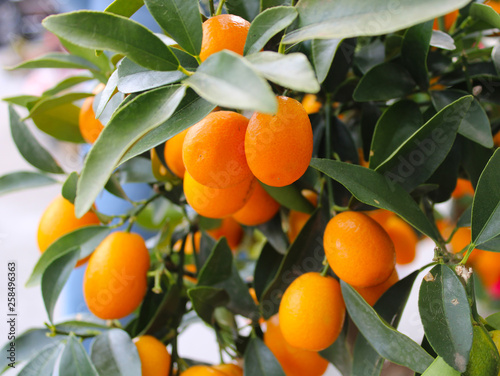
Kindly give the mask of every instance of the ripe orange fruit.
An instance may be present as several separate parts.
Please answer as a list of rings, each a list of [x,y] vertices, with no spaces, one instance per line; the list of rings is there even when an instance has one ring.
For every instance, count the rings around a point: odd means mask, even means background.
[[[457,199],[459,199],[465,196],[473,196],[474,194],[474,189],[471,182],[470,181],[465,179],[459,178],[457,181],[456,187],[452,193],[451,197]]]
[[[489,6],[493,8],[497,13],[500,13],[500,2],[497,0],[487,0],[484,4]]]
[[[184,163],[182,159],[182,150],[185,137],[189,129],[187,129],[179,133],[170,139],[166,141],[164,149],[164,155],[165,161],[169,169],[177,176],[181,178],[184,178],[185,168]]]
[[[313,94],[305,94],[301,102],[307,114],[313,114],[319,112],[322,106],[321,102],[317,100],[317,96]]]
[[[212,367],[208,366],[196,365],[198,366],[193,366],[186,370],[187,371],[182,372],[181,376],[227,376],[227,374],[226,374],[221,371],[217,370]]]
[[[444,16],[444,18],[445,30],[449,30],[451,27],[455,22],[458,17],[459,13],[459,9],[449,13]],[[436,19],[434,20],[433,29],[436,30],[440,30],[439,25],[439,21],[440,20]]]
[[[400,218],[395,215],[389,218],[383,227],[393,242],[396,254],[396,263],[402,265],[411,263],[415,258],[416,248],[418,241],[418,237],[413,228]]]
[[[175,180],[175,178],[174,174],[169,171],[160,160],[156,151],[153,147],[150,151],[151,164],[151,168],[154,176],[158,181],[170,181]]]
[[[310,217],[309,214],[293,210],[290,210],[289,215],[289,228],[287,233],[290,243],[293,243],[296,238],[304,226],[307,221]],[[317,193],[313,191],[309,190],[302,190],[302,194],[313,206],[317,207]]]
[[[460,227],[455,233],[450,241],[451,251],[456,254],[464,250],[471,242],[471,231],[470,227]],[[474,263],[476,258],[481,251],[474,249],[469,256],[467,262],[470,264]],[[454,229],[451,225],[445,232],[448,237]],[[465,255],[465,250],[463,254]]]
[[[260,184],[256,183],[252,194],[246,204],[232,216],[238,222],[244,225],[251,226],[255,226],[267,222],[276,215],[281,205],[273,199]]]
[[[328,366],[328,361],[320,356],[316,351],[309,351],[293,347],[286,342],[283,336],[280,328],[278,315],[275,315],[267,321],[267,328],[264,334],[264,342],[276,358],[282,367],[286,376],[301,376],[305,375],[312,376],[322,376]]]
[[[500,253],[495,252],[483,251],[476,250],[477,254],[474,261],[474,269],[477,273],[487,289],[491,287],[500,280]]]
[[[345,305],[338,281],[329,276],[323,277],[318,273],[310,272],[300,276],[287,288],[282,298],[279,309],[279,322],[283,336],[288,344],[294,347],[311,351],[319,351],[328,347],[336,340],[342,329],[345,316]]]
[[[324,248],[330,266],[337,276],[346,282],[357,287],[366,287],[379,285],[390,277],[395,265],[395,253],[394,246],[388,234],[375,220],[360,212],[347,211],[338,214],[329,221],[324,234]]]
[[[95,113],[93,109],[94,97],[92,96],[85,99],[80,110],[79,115],[79,128],[83,138],[88,143],[93,144],[97,139],[104,127],[100,120],[96,119]]]
[[[188,264],[184,266],[185,270],[185,272],[196,273],[197,269],[196,270],[196,265],[192,264]],[[196,277],[193,277],[189,275],[185,274],[184,273],[184,278],[194,284],[197,284],[198,281]]]
[[[223,50],[230,50],[242,56],[250,24],[249,22],[239,16],[228,14],[224,14],[209,18],[203,24],[203,34],[200,58],[203,63],[210,55]]]
[[[500,147],[500,131],[496,133],[493,139],[494,143],[495,146]],[[500,12],[500,2],[499,4],[499,8],[498,12]]]
[[[107,236],[96,249],[90,258],[83,280],[83,291],[85,300],[90,311],[99,318],[106,319],[119,319],[133,312],[140,304],[146,292],[147,284],[147,273],[150,262],[149,252],[142,237],[137,234],[122,232],[114,232]]]
[[[185,255],[189,255],[193,254],[193,237],[191,233],[190,232],[187,236],[184,251]],[[201,232],[197,230],[194,234],[194,239],[195,249],[198,254],[200,247]],[[182,239],[179,239],[173,246],[173,250],[177,252],[179,252],[181,248],[182,244]]]
[[[217,228],[206,231],[215,239],[218,240],[223,237],[226,237],[229,247],[233,250],[237,248],[240,244],[243,237],[243,230],[240,224],[235,221],[232,217],[228,217],[223,219],[221,225]]]
[[[168,376],[170,373],[170,369],[171,357],[163,343],[154,337],[149,335],[145,335],[134,339],[135,346],[137,347],[141,363],[142,376]]]
[[[243,207],[248,200],[254,187],[255,179],[249,179],[227,189],[220,189],[208,187],[201,184],[192,178],[187,170],[184,177],[184,192],[187,201],[192,208],[201,215],[211,218],[222,218],[233,214]]]
[[[242,115],[229,111],[219,111],[211,113],[188,130],[184,140],[182,154],[185,167],[193,179],[201,184],[212,188],[223,189],[231,187],[249,179],[252,175],[246,160],[244,148],[245,133],[248,125],[248,119]]]
[[[368,168],[369,166],[369,161],[366,161],[364,157],[364,153],[362,148],[358,148],[359,165]]]
[[[217,365],[212,367],[213,369],[221,372],[228,376],[243,376],[243,372],[242,368],[235,364],[229,363],[227,364],[223,364]]]
[[[279,187],[288,185],[296,181],[304,174],[308,167],[312,156],[313,146],[313,135],[310,120],[303,106],[294,99],[279,95],[278,100],[278,111],[276,115],[270,115],[255,112],[249,122],[245,138],[245,150],[247,161],[251,171],[259,180],[268,185]]]
[[[364,298],[366,302],[372,306],[376,303],[379,298],[394,284],[399,281],[399,277],[395,268],[390,277],[384,282],[378,285],[370,287],[354,287],[359,294]]]
[[[76,218],[75,213],[74,205],[59,194],[49,205],[45,210],[39,222],[37,238],[39,248],[42,253],[57,239],[77,229],[87,226],[101,224],[96,214],[90,211],[80,218]],[[80,266],[88,260],[88,257],[78,261],[76,266]]]

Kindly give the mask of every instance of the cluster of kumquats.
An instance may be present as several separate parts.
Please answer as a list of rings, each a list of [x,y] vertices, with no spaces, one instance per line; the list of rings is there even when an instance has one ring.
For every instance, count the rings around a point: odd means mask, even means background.
[[[222,219],[220,227],[208,233],[217,239],[225,235],[231,248],[236,250],[243,236],[242,225],[254,226],[267,222],[278,213],[280,206],[267,192],[263,185],[278,187],[289,185],[299,179],[308,168],[313,150],[313,135],[308,114],[320,111],[321,105],[314,96],[306,95],[301,103],[291,97],[277,96],[278,110],[275,115],[254,113],[250,119],[235,111],[215,110],[198,123],[165,142],[164,155],[167,169],[182,180],[186,202],[201,216]],[[366,213],[347,211],[339,213],[330,220],[324,232],[324,247],[329,265],[337,277],[350,284],[372,305],[399,279],[394,264],[408,264],[414,260],[419,237],[413,228],[393,213],[378,210]],[[306,273],[295,280],[284,293],[278,314],[265,323],[264,341],[279,361],[287,375],[322,375],[329,364],[317,352],[331,345],[342,331],[345,315],[345,306],[338,280],[324,273]],[[78,261],[78,266],[88,262],[83,284],[85,300],[91,312],[103,319],[118,319],[130,314],[141,304],[147,289],[147,274],[150,264],[149,253],[142,236],[124,231],[114,232],[104,239],[89,258]],[[61,236],[82,227],[101,224],[93,210],[77,220],[73,204],[60,196],[51,203],[42,216],[38,232],[38,243],[42,253]],[[201,60],[224,48],[242,54],[250,23],[236,16],[222,15],[208,19],[203,25],[203,42]],[[142,362],[143,375],[168,375],[171,360],[164,344],[150,335],[134,339]],[[475,251],[468,260],[475,266],[485,285],[500,295],[500,253]],[[103,127],[92,110],[93,96],[81,106],[80,129],[87,142],[94,143]],[[193,366],[182,375],[243,375],[242,368],[233,364],[216,366]],[[292,243],[310,216],[292,209],[289,213],[288,236]],[[452,252],[460,252],[469,244],[471,237],[470,228],[459,228],[450,241]],[[460,179],[453,198],[461,199],[473,193],[470,182]],[[194,238],[186,241],[185,253],[198,252],[201,233],[195,232]],[[312,191],[302,191],[304,195],[314,206],[318,206],[318,194]],[[441,222],[442,231],[445,236],[450,236],[454,224]],[[114,270],[120,270],[127,280],[116,280]],[[195,273],[194,265],[188,265],[186,270]],[[178,251],[180,243],[172,248]]]

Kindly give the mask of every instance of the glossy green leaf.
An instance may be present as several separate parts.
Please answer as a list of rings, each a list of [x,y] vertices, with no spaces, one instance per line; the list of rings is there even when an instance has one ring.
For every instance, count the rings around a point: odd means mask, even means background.
[[[469,139],[487,148],[493,147],[493,141],[491,133],[491,126],[487,114],[479,102],[475,99],[474,99],[460,124],[458,132]],[[453,90],[445,90],[443,91],[432,91],[431,97],[435,107],[439,111],[448,105],[469,94],[465,91]]]
[[[474,200],[472,206],[472,218],[471,222],[472,238],[472,242],[477,245],[484,243],[500,234],[500,192],[497,188],[500,183],[500,177],[498,173],[500,169],[500,149],[497,149],[489,161],[480,177],[475,193]]]
[[[117,82],[119,90],[124,93],[133,93],[148,90],[176,82],[177,82],[186,77],[181,71],[152,71],[133,62],[130,59],[126,58],[121,61],[118,67],[118,82]]]
[[[341,332],[333,344],[326,349],[319,352],[320,356],[326,359],[336,367],[340,371],[343,376],[348,376],[353,375],[352,369],[354,365],[350,347],[347,336],[349,327],[349,320],[346,320],[343,328]],[[367,376],[365,373],[363,376]]]
[[[70,333],[60,359],[59,360],[59,375],[71,373],[75,375],[96,376],[100,376],[90,359],[85,349],[79,339],[72,333]]]
[[[244,356],[244,376],[286,376],[280,364],[268,347],[258,337],[253,337],[248,344]]]
[[[320,90],[320,86],[315,76],[313,68],[305,55],[301,53],[291,53],[286,55],[270,51],[264,51],[259,53],[248,55],[247,59],[259,73],[267,79],[280,85],[291,89],[308,93],[316,93]]]
[[[260,300],[261,296],[268,284],[272,281],[276,274],[283,259],[283,255],[276,251],[269,241],[267,241],[262,248],[258,259],[255,265],[253,287],[254,287],[257,299]]]
[[[123,156],[130,147],[145,134],[163,123],[172,115],[179,104],[185,92],[185,86],[174,85],[149,91],[138,96],[119,109],[102,132],[87,156],[78,184],[78,194],[74,204],[77,217],[81,217],[88,211]]]
[[[427,58],[432,34],[433,20],[411,27],[405,33],[401,49],[402,59],[403,63],[421,89],[423,90],[427,90],[429,86],[429,81],[427,65]]]
[[[55,343],[42,348],[38,347],[39,352],[29,360],[29,361],[21,370],[17,375],[20,376],[47,375],[52,375],[58,359],[64,348],[64,344],[60,342]]]
[[[192,303],[194,309],[200,318],[204,320],[207,324],[212,325],[214,324],[214,312],[216,308],[226,305],[229,301],[229,296],[225,290],[207,286],[202,286],[189,289],[188,291],[188,295]]]
[[[471,310],[464,286],[457,275],[447,265],[436,265],[425,277],[420,288],[419,297],[419,310],[426,336],[435,351],[451,366],[457,371],[464,372],[467,366],[473,339],[472,333]]]
[[[110,98],[105,107],[103,111],[99,115],[98,119],[105,128],[116,111],[131,100],[129,97],[125,98],[124,94],[120,92],[117,92]]]
[[[96,336],[107,330],[111,329],[111,327],[107,326],[105,320],[99,319],[89,313],[87,314],[77,313],[75,318],[64,321],[55,325],[57,330],[64,332],[72,332],[78,336]]]
[[[64,198],[72,203],[74,203],[75,197],[76,197],[76,193],[78,178],[78,173],[76,172],[72,172],[67,178],[63,185],[61,193]]]
[[[291,245],[285,255],[280,265],[279,270],[263,292],[260,300],[262,313],[266,320],[278,312],[279,305],[281,301],[281,296],[296,277],[306,272],[317,271],[321,271],[324,257],[324,251],[322,241],[318,241],[322,236],[328,219],[321,209],[317,209],[311,216],[302,229],[296,239]]]
[[[172,137],[200,121],[213,110],[216,106],[200,98],[193,90],[188,89],[185,96],[180,103],[172,116],[165,122],[153,130],[149,132],[130,148],[124,156],[120,163],[124,162],[135,156],[139,155],[163,143]]]
[[[312,41],[312,48],[313,63],[318,80],[321,84],[325,80],[329,72],[333,62],[336,52],[342,41],[342,39],[316,39]]]
[[[400,64],[393,62],[387,62],[376,66],[369,70],[360,80],[354,92],[353,96],[355,100],[360,102],[373,101],[383,101],[395,98],[403,97],[412,92],[416,84],[409,72]]]
[[[254,19],[250,27],[244,49],[244,55],[260,52],[270,39],[290,25],[296,18],[298,14],[294,7],[277,6],[265,10]]]
[[[260,232],[275,249],[279,254],[284,255],[288,248],[289,244],[289,240],[283,230],[281,214],[279,213],[270,220],[264,223],[257,226],[257,230]]]
[[[320,0],[301,0],[297,5],[300,21],[298,29],[288,34],[285,39],[285,43],[295,43],[310,39],[327,39],[382,35],[398,31],[444,15],[468,4],[469,0],[444,0],[437,3],[432,0],[421,0],[417,2],[410,0],[402,0],[392,7],[384,0],[362,0],[354,2],[349,0],[326,1]]]
[[[88,62],[99,68],[100,72],[92,71],[92,74],[102,82],[106,82],[106,77],[113,69],[107,55],[105,54],[96,54],[95,49],[90,48],[86,48],[75,44],[61,37],[58,38],[63,46],[71,55],[80,57],[84,59]]]
[[[496,330],[500,330],[500,312],[498,312],[493,314],[492,314],[486,318],[487,323]]]
[[[95,97],[93,105],[93,109],[95,113],[96,118],[99,118],[102,114],[110,99],[111,99],[117,88],[118,81],[118,77],[119,65],[118,69],[113,72],[109,78],[103,91],[97,94]]]
[[[415,102],[408,100],[401,100],[389,107],[382,115],[379,119],[376,125],[371,144],[370,157],[370,168],[375,169],[379,166],[413,134],[423,125],[422,115],[418,106]]]
[[[480,21],[484,22],[493,28],[500,28],[500,15],[493,8],[489,6],[484,4],[475,3],[470,6],[469,12],[469,16]]]
[[[395,184],[377,172],[363,167],[354,165],[347,163],[323,159],[312,159],[311,166],[322,172],[343,185],[360,201],[366,204],[391,211],[397,214],[415,228],[435,240],[439,239],[439,235],[437,229],[428,219],[408,193],[407,193],[397,184]]]
[[[279,6],[289,6],[293,5],[292,2],[292,0],[262,0],[260,1],[261,5],[261,11],[263,11],[269,8]]]
[[[427,180],[441,164],[445,159],[454,143],[458,129],[471,105],[473,102],[473,96],[468,96],[460,99],[447,106],[432,118],[403,143],[383,162],[377,167],[377,171],[385,176],[388,180],[400,185],[409,192]]]
[[[269,85],[260,75],[254,66],[245,59],[233,52],[225,50],[212,55],[202,63],[195,73],[183,82],[187,84],[203,98],[212,103],[226,107],[247,110],[253,110],[265,113],[275,114],[277,110],[277,100]]]
[[[113,51],[124,55],[139,64],[153,70],[177,70],[179,65],[177,58],[163,41],[146,28],[138,23],[127,18],[109,13],[90,11],[76,11],[47,17],[43,22],[44,27],[53,33],[59,35],[73,43],[82,47]]]
[[[40,97],[31,95],[21,95],[17,96],[9,97],[2,98],[2,100],[8,103],[21,106],[27,108],[31,106],[33,104],[40,99]]]
[[[44,112],[48,111],[66,104],[75,102],[94,95],[90,93],[68,93],[62,95],[58,97],[51,97],[43,98],[39,101],[31,108],[29,113],[26,118],[31,117],[43,115]]]
[[[169,35],[187,52],[193,55],[200,55],[203,32],[198,0],[145,0],[145,4],[152,15],[161,27]]]
[[[393,327],[397,328],[401,319],[416,278],[420,272],[416,271],[399,281],[385,292],[373,306],[378,315]],[[358,334],[354,345],[353,360],[353,375],[374,376],[380,375],[385,359],[374,349],[362,334]]]
[[[73,270],[79,258],[80,250],[78,247],[73,247],[67,252],[57,258],[47,267],[42,276],[41,282],[42,296],[49,320],[52,322],[53,318],[53,311],[59,295]]]
[[[141,374],[141,363],[137,349],[131,338],[124,330],[118,329],[110,329],[95,338],[91,348],[90,357],[99,375],[116,376],[133,376]]]
[[[104,188],[107,191],[117,197],[123,199],[127,201],[130,201],[126,193],[122,187],[118,179],[115,175],[112,175],[106,184]]]
[[[443,358],[438,356],[431,365],[422,375],[423,376],[459,376],[462,374],[451,367],[445,362]]]
[[[226,0],[225,5],[228,13],[231,14],[237,15],[245,19],[250,22],[259,14],[260,6],[260,0]]]
[[[62,92],[68,89],[87,81],[94,80],[94,78],[89,76],[73,76],[65,79],[60,82],[50,89],[45,91],[42,96],[53,96]]]
[[[477,186],[480,177],[493,154],[494,150],[482,146],[477,143],[465,138],[461,138],[462,145],[461,150],[462,159],[461,163],[467,174],[468,175],[473,186]]]
[[[433,30],[430,42],[430,46],[439,48],[452,51],[456,49],[456,44],[455,46],[454,40],[450,35],[444,32],[437,30]]]
[[[71,103],[67,103],[57,107],[49,109],[39,114],[35,114],[32,119],[37,127],[44,132],[59,140],[77,143],[83,143],[84,141],[81,135],[78,125],[78,119],[80,111],[79,107]]]
[[[469,363],[466,372],[462,375],[467,376],[498,375],[500,368],[500,358],[498,350],[491,337],[485,329],[477,323],[473,327],[473,339],[472,350],[471,350]]]
[[[64,172],[59,165],[49,153],[46,149],[42,147],[33,135],[25,123],[21,120],[19,116],[12,106],[9,106],[9,114],[10,126],[12,137],[20,153],[28,163],[41,170],[50,173],[59,174]]]
[[[411,369],[416,372],[422,373],[429,367],[434,359],[416,343],[405,335],[399,332],[388,324],[378,316],[375,310],[367,304],[354,288],[342,281],[341,282],[342,293],[348,311],[350,316],[360,331],[377,352],[383,357],[394,363],[402,365]]]
[[[0,196],[8,193],[17,191],[25,189],[40,187],[57,183],[57,181],[49,176],[41,173],[28,171],[22,171],[6,174],[0,177]]]
[[[144,4],[144,0],[114,0],[105,10],[105,12],[113,13],[119,15],[121,15],[126,17],[130,17],[141,8]]]
[[[43,252],[33,270],[31,275],[26,283],[27,288],[34,286],[40,282],[47,268],[59,257],[67,253],[72,251],[74,247],[78,247],[80,250],[80,257],[83,258],[91,254],[94,250],[111,231],[109,228],[102,226],[88,226],[76,230],[61,237],[55,241]]]
[[[127,161],[119,167],[119,179],[121,184],[132,183],[153,183],[158,181],[152,172],[151,167],[151,160],[142,157],[138,157]]]
[[[98,67],[84,59],[78,56],[75,56],[64,53],[55,53],[49,53],[43,56],[22,63],[16,66],[9,68],[10,70],[21,69],[55,68],[80,69],[98,70]]]
[[[301,190],[295,185],[290,185],[282,187],[277,187],[269,186],[263,183],[260,183],[267,193],[272,197],[281,205],[289,209],[294,210],[301,212],[311,214],[314,210],[314,206],[301,194]]]

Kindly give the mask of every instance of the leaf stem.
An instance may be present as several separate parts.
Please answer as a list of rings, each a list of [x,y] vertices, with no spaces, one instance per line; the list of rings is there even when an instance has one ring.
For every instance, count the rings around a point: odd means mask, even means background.
[[[472,243],[471,242],[461,262],[460,261],[460,265],[465,265],[470,255],[475,248],[476,246],[476,244]]]
[[[215,14],[216,16],[221,14],[222,13],[222,9],[225,2],[225,0],[220,0],[218,6],[218,7]]]
[[[285,35],[286,34],[284,34],[280,42],[278,49],[278,53],[283,54],[285,54],[286,47],[284,43],[283,42]]]
[[[329,268],[329,264],[327,259],[326,256],[325,257],[322,264],[324,265],[324,266],[320,274],[321,274],[322,277],[325,277],[327,275]]]
[[[190,71],[189,71],[185,69],[182,65],[179,65],[178,70],[185,74],[187,76],[191,76],[195,73]]]

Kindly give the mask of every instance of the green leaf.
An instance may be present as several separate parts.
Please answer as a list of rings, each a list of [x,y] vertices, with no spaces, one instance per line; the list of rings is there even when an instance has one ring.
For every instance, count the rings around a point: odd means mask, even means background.
[[[373,101],[385,101],[390,99],[403,97],[412,92],[416,84],[408,71],[400,64],[393,62],[387,62],[376,66],[369,70],[360,80],[354,92],[353,97],[356,101],[362,102]]]
[[[475,99],[474,99],[460,124],[458,132],[469,139],[487,148],[493,148],[493,142],[490,122],[485,111],[479,102]],[[467,92],[458,90],[445,90],[443,91],[431,91],[431,97],[435,108],[439,111],[448,105],[469,94]]]
[[[59,107],[66,104],[75,102],[94,95],[91,93],[68,93],[57,97],[42,97],[30,110],[29,114],[25,119],[30,117],[39,116],[45,112],[52,109]]]
[[[415,271],[394,285],[385,292],[373,306],[378,315],[393,327],[397,328],[402,316],[416,278],[420,272]],[[385,359],[379,355],[362,334],[358,334],[354,346],[353,361],[353,375],[371,376],[380,375]]]
[[[296,7],[299,13],[299,29],[287,34],[284,41],[288,44],[296,43],[310,39],[320,39],[345,38],[361,36],[371,36],[387,34],[401,30],[444,15],[452,11],[463,7],[468,4],[470,0],[444,0],[437,3],[432,0],[421,0],[417,2],[410,0],[402,0],[392,7],[385,1],[362,0],[354,2],[349,0],[326,1],[318,0],[300,0]]]
[[[316,39],[312,41],[312,50],[313,62],[316,73],[319,83],[323,83],[327,76],[329,72],[333,62],[336,53],[338,48],[342,42],[342,39]]]
[[[247,110],[253,110],[265,113],[275,114],[277,110],[277,100],[269,85],[259,74],[256,69],[245,59],[231,51],[225,50],[209,56],[200,66],[195,73],[184,81],[187,84],[203,98],[215,104],[226,107]]]
[[[469,9],[469,16],[480,21],[484,22],[490,26],[494,28],[500,28],[500,15],[491,7],[487,5],[483,4],[473,3]]]
[[[368,305],[362,297],[358,294],[354,288],[342,281],[341,282],[342,293],[350,316],[365,338],[381,356],[392,362],[409,368],[416,372],[422,373],[429,367],[434,359],[416,343],[405,335],[399,332],[381,319],[373,308]]]
[[[437,30],[433,30],[430,42],[430,46],[439,48],[452,51],[456,49],[455,42],[454,44],[454,39],[448,34],[444,32]]]
[[[78,338],[72,333],[70,333],[59,362],[59,375],[65,374],[92,376],[99,376],[99,374],[92,363],[85,349]]]
[[[127,17],[131,17],[135,13],[143,6],[145,0],[114,0],[104,11],[107,12]]]
[[[106,184],[104,188],[110,193],[119,198],[123,199],[127,201],[130,201],[126,193],[123,189],[118,179],[115,175],[112,175]]]
[[[276,251],[269,241],[267,241],[262,248],[259,256],[255,265],[253,285],[255,290],[257,299],[259,300],[268,284],[272,281],[279,269],[279,266],[283,259],[283,255]]]
[[[280,364],[266,345],[257,337],[253,337],[247,345],[244,356],[244,376],[286,376]]]
[[[67,252],[55,259],[46,269],[43,274],[41,281],[42,296],[49,320],[52,322],[53,318],[53,313],[58,297],[80,257],[80,248],[74,247]]]
[[[97,54],[95,49],[82,47],[82,46],[72,43],[60,36],[59,39],[64,48],[72,55],[81,57],[82,58],[99,68],[101,74],[97,74],[94,70],[92,73],[102,82],[106,82],[106,75],[113,70],[113,68],[106,54]]]
[[[88,48],[113,51],[124,55],[139,64],[153,70],[177,70],[179,66],[178,60],[167,45],[149,30],[140,24],[125,17],[114,15],[110,13],[91,11],[77,11],[46,17],[42,23],[44,27],[56,35],[60,36],[77,45]]]
[[[498,350],[490,335],[483,327],[476,323],[473,327],[473,343],[468,366],[466,372],[462,374],[465,376],[488,375],[498,375],[500,368],[500,358]]]
[[[261,11],[263,11],[269,8],[279,6],[289,6],[293,5],[292,2],[292,0],[261,0]]]
[[[264,51],[252,55],[248,55],[247,59],[259,73],[267,79],[280,85],[295,90],[310,93],[316,93],[320,90],[320,86],[315,76],[313,68],[305,55],[301,53],[291,53],[286,55],[270,51]]]
[[[9,106],[9,113],[10,125],[12,137],[20,153],[26,161],[35,167],[43,171],[56,174],[64,173],[60,166],[48,152],[46,149],[41,146],[32,134],[26,124],[22,121],[17,113],[12,106]]]
[[[90,356],[98,374],[109,376],[133,376],[141,374],[141,363],[137,349],[130,337],[124,330],[118,329],[111,329],[96,337],[92,344]]]
[[[202,286],[189,289],[188,291],[188,295],[192,303],[194,309],[200,318],[202,318],[207,324],[212,325],[214,324],[214,313],[216,308],[226,305],[229,301],[229,296],[225,290],[207,286]]]
[[[112,329],[106,325],[106,321],[97,318],[89,313],[87,314],[77,313],[75,319],[66,321],[56,324],[56,329],[59,331],[68,332],[66,333],[72,332],[78,336],[96,336],[107,330]]]
[[[438,230],[428,219],[408,193],[405,192],[402,187],[390,181],[377,172],[363,167],[347,163],[324,159],[312,159],[311,166],[324,173],[344,186],[360,201],[366,204],[391,211],[397,214],[415,228],[435,240],[439,239]]]
[[[429,86],[429,81],[427,65],[427,58],[432,34],[433,20],[420,24],[409,28],[405,33],[401,49],[402,59],[403,63],[421,89],[423,90],[427,90]]]
[[[22,369],[17,375],[20,376],[47,375],[53,375],[54,369],[58,358],[63,350],[64,346],[60,341],[55,343],[44,347],[33,357],[30,360]],[[37,348],[40,350],[40,347]]]
[[[231,14],[237,15],[245,19],[250,22],[259,14],[260,6],[260,0],[226,0],[225,5],[228,13]]]
[[[145,0],[145,4],[152,15],[165,32],[172,37],[184,50],[192,55],[200,55],[203,34],[201,18],[197,0]]]
[[[8,68],[9,70],[24,69],[52,68],[56,68],[81,69],[98,70],[98,67],[86,60],[78,56],[75,56],[64,53],[49,53],[43,56],[22,63],[16,66]]]
[[[102,132],[87,156],[78,184],[78,194],[75,201],[75,211],[78,218],[84,215],[91,207],[99,193],[106,183],[123,156],[130,147],[145,134],[165,122],[174,112],[185,93],[185,86],[175,85],[152,90],[139,95],[118,110]]]
[[[41,98],[37,96],[27,95],[20,95],[18,96],[17,96],[2,98],[2,100],[8,103],[21,106],[27,108]]]
[[[113,72],[109,78],[103,91],[97,94],[94,100],[93,107],[95,114],[96,118],[99,118],[102,114],[105,108],[115,92],[117,88],[118,80],[118,75],[119,65],[118,69]]]
[[[200,121],[210,113],[216,106],[200,98],[193,90],[188,89],[184,97],[172,116],[166,121],[153,130],[149,132],[133,145],[122,158],[120,164],[157,146],[179,133]]]
[[[473,101],[473,96],[466,96],[456,101],[443,109],[419,129],[409,138],[403,143],[382,163],[375,169],[394,184],[398,183],[406,190],[410,192],[419,185],[428,180],[445,159],[454,143],[458,129]]]
[[[73,251],[75,247],[80,248],[80,257],[83,258],[91,254],[94,250],[109,233],[110,229],[103,226],[87,226],[62,236],[53,243],[43,252],[33,270],[31,275],[26,283],[26,287],[31,287],[36,285],[42,280],[42,276],[46,274],[47,268],[57,259],[61,256]]]
[[[279,6],[267,9],[258,15],[253,21],[250,27],[244,49],[244,55],[256,53],[262,50],[269,40],[290,25],[297,17],[298,13],[294,7]]]
[[[20,190],[33,188],[40,187],[57,183],[57,181],[49,176],[41,173],[28,171],[21,171],[7,174],[0,176],[0,196],[8,193],[13,192]]]
[[[295,185],[290,185],[282,187],[272,187],[260,182],[262,186],[270,196],[274,198],[279,204],[289,209],[294,210],[305,213],[311,214],[315,209],[313,205],[301,194],[301,190]]]
[[[64,198],[74,204],[75,196],[76,198],[76,193],[78,178],[78,173],[76,172],[72,172],[67,178],[63,185],[61,193]]]
[[[434,350],[451,366],[457,371],[465,372],[469,359],[469,354],[473,343],[471,316],[471,310],[464,286],[457,275],[448,266],[440,264],[434,267],[425,277],[420,287],[419,298],[419,310],[426,337]]]
[[[459,376],[462,374],[451,367],[446,363],[442,357],[438,356],[431,365],[422,375],[423,376]]]
[[[343,329],[333,344],[326,349],[319,352],[319,355],[331,363],[340,371],[342,375],[349,376],[353,374],[352,369],[354,365],[353,360],[351,353],[350,345],[347,340],[347,337],[349,325],[349,319],[345,321]],[[367,376],[366,372],[359,375]],[[362,335],[358,334],[358,338]],[[366,362],[363,358],[363,362],[366,363]],[[357,375],[356,373],[353,375]]]
[[[198,286],[207,286],[214,285],[230,278],[231,277],[233,260],[231,251],[229,248],[225,247],[223,242],[219,241],[214,248],[206,262],[200,271],[198,277]]]
[[[418,106],[415,102],[408,100],[401,100],[389,107],[378,120],[376,125],[371,144],[370,157],[370,168],[375,169],[379,166],[396,150],[416,131],[423,125],[422,115]]]
[[[39,129],[53,137],[59,140],[76,143],[82,143],[84,142],[79,129],[78,123],[80,108],[73,104],[69,103],[53,108],[49,109],[39,114],[32,115],[32,120]]]
[[[158,181],[152,172],[150,159],[142,158],[143,157],[138,157],[127,161],[119,167],[119,179],[121,184],[132,183],[153,183]]]
[[[297,276],[306,272],[315,271],[320,271],[323,267],[324,251],[322,242],[317,240],[322,238],[324,230],[328,220],[321,209],[317,209],[311,216],[306,223],[294,242],[290,246],[281,263],[278,271],[272,280],[267,286],[260,299],[262,312],[265,319],[269,318],[278,312],[281,296]]]
[[[472,218],[471,222],[472,238],[472,242],[477,245],[484,243],[500,234],[500,192],[497,188],[500,184],[498,171],[500,170],[500,149],[497,149],[482,172],[476,189],[472,206]]]
[[[43,96],[48,96],[50,97],[55,95],[72,87],[87,81],[94,80],[94,77],[86,76],[73,76],[63,80],[50,89],[45,91],[42,95]]]
[[[492,314],[486,318],[487,323],[496,330],[500,330],[500,312],[498,312],[493,314]]]

